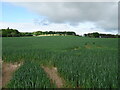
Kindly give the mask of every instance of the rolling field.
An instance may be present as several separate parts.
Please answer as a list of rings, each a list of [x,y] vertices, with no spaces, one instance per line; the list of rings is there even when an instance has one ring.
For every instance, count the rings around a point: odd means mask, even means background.
[[[16,62],[23,63],[18,70],[15,71],[12,76],[11,80],[7,83],[6,88],[55,88],[58,86],[53,82],[51,80],[42,67],[43,66],[52,67],[56,67],[59,75],[63,80],[64,78],[64,85],[61,87],[68,88],[116,88],[119,86],[118,83],[118,39],[116,38],[88,38],[73,36],[48,36],[44,37],[18,37],[6,38],[2,38],[2,58],[3,62],[10,63],[14,63]]]

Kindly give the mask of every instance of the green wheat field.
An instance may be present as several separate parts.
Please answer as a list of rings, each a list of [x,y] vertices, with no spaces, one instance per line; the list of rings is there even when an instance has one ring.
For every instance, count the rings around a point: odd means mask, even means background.
[[[45,72],[41,66],[42,65],[50,67],[57,67],[58,72],[60,76],[64,79],[65,83],[62,88],[116,88],[119,86],[118,83],[118,38],[92,38],[73,36],[45,36],[41,37],[3,37],[2,40],[2,61],[8,63],[21,62],[23,63],[18,70],[16,70],[13,74],[11,79],[4,88],[57,88],[56,84],[51,82],[51,80]]]

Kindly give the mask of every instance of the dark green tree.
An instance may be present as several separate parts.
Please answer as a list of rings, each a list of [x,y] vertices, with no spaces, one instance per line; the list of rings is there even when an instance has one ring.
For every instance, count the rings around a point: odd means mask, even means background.
[[[93,37],[98,38],[99,38],[99,33],[98,32],[94,32],[93,34],[92,32]]]

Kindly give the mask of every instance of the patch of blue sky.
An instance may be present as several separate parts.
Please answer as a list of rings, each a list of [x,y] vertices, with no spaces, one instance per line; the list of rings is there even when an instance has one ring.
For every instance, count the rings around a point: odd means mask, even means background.
[[[0,21],[2,21],[2,3],[0,1]]]
[[[36,18],[39,18],[39,20],[41,16],[37,15],[36,13],[32,12],[29,10],[23,7],[22,7],[15,5],[11,4],[13,3],[7,2],[2,2],[2,21],[7,22],[22,23],[20,22],[25,23],[34,22],[32,21]]]

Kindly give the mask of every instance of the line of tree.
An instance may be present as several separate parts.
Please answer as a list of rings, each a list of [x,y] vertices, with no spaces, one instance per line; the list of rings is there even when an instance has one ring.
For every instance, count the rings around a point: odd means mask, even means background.
[[[74,32],[66,31],[60,32],[56,31],[58,32],[54,31],[43,31],[45,32],[39,31],[35,31],[37,32],[33,32],[33,35],[37,36],[40,35],[49,35],[47,34],[54,35],[56,34],[61,35],[76,35],[76,33]]]
[[[9,27],[6,29],[1,29],[0,31],[0,35],[3,37],[16,37],[20,36],[20,32],[18,30],[14,29],[9,29]]]
[[[32,36],[46,35],[50,34],[48,35],[54,36],[55,34],[65,36],[65,35],[69,35],[80,36],[78,35],[74,32],[70,31],[43,31],[29,32],[20,32],[16,29],[10,29],[9,27],[6,29],[0,29],[0,37],[17,37]],[[120,38],[120,35],[116,34],[117,35],[109,34],[101,34],[97,32],[93,32],[93,33],[84,34],[85,37],[100,38]]]
[[[93,33],[84,34],[85,38],[86,37],[99,38],[120,38],[120,35],[116,34],[117,35],[109,34],[101,34],[97,32],[93,32]]]
[[[71,31],[66,31],[60,32],[56,31],[58,32],[52,31],[42,31],[30,32],[32,33],[28,32],[20,32],[16,29],[10,29],[9,27],[6,29],[0,29],[0,36],[3,37],[15,37],[28,36],[35,36],[44,35],[48,35],[49,34],[54,36],[56,34],[61,35],[65,35],[63,36],[68,35],[76,35],[76,33]]]
[[[33,36],[33,33],[25,32],[20,32],[16,29],[9,29],[9,27],[6,29],[0,29],[0,37],[15,37],[28,36]]]

